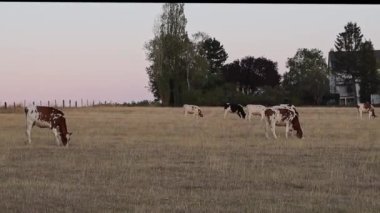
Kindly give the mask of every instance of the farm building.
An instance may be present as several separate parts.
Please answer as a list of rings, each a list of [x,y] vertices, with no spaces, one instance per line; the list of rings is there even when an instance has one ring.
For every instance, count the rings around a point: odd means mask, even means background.
[[[333,70],[336,68],[335,64],[336,56],[337,52],[330,51],[328,57],[328,65],[330,72],[329,76],[330,92],[330,93],[335,94],[339,94],[339,104],[342,105],[351,105],[356,104],[357,101],[355,99],[355,92],[358,99],[359,100],[360,99],[359,90],[360,92],[360,87],[359,85],[360,79],[356,79],[355,85],[349,81],[345,81],[342,77],[335,75],[331,72]],[[379,90],[378,94],[372,94],[371,97],[371,103],[374,104],[380,104],[380,92]],[[374,50],[377,64],[377,69],[380,74],[380,50]]]

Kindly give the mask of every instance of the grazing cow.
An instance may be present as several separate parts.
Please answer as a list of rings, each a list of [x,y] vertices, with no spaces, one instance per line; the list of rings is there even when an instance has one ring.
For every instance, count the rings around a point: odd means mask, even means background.
[[[273,135],[276,140],[278,138],[277,137],[275,133],[275,126],[285,126],[286,130],[285,137],[288,138],[288,133],[291,129],[296,131],[296,135],[299,139],[303,137],[303,133],[299,120],[299,116],[296,112],[293,107],[285,106],[275,106],[273,107],[267,108],[265,111],[266,120],[265,133],[266,137],[269,138],[268,133],[268,127],[270,127]]]
[[[247,107],[248,115],[248,119],[250,122],[252,115],[260,115],[261,117],[260,121],[261,120],[262,121],[265,116],[265,111],[266,107],[262,105],[255,105],[249,104],[245,107]]]
[[[28,138],[28,143],[31,144],[31,133],[32,127],[36,125],[37,127],[44,128],[48,128],[52,129],[53,133],[54,133],[57,145],[61,145],[68,146],[68,143],[70,140],[71,133],[67,131],[66,121],[63,112],[57,109],[51,107],[31,105],[25,108],[26,120],[26,134]]]
[[[229,113],[237,113],[239,117],[245,119],[246,114],[242,105],[239,104],[227,103],[225,104],[224,105],[224,118],[226,118],[228,112]]]
[[[368,119],[374,118],[378,116],[375,115],[374,106],[372,105],[368,102],[364,103],[359,103],[357,104],[358,114],[358,118],[360,114],[360,118],[363,119],[362,114],[363,113],[368,113],[369,115]]]
[[[202,111],[201,111],[200,107],[196,106],[197,105],[192,105],[184,104],[183,106],[184,110],[184,114],[186,118],[187,114],[193,114],[194,117],[203,117]]]

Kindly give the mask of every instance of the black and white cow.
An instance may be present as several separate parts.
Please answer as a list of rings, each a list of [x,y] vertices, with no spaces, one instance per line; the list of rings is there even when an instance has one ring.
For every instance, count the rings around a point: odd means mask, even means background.
[[[246,115],[245,110],[244,112],[244,107],[242,105],[238,104],[231,103],[228,103],[224,104],[224,118],[226,118],[228,112],[229,113],[235,113],[241,118],[245,119]]]
[[[54,133],[57,145],[61,145],[68,146],[68,142],[70,141],[70,136],[73,134],[67,131],[66,120],[63,112],[57,109],[51,107],[30,105],[32,106],[25,107],[26,121],[26,132],[27,138],[29,145],[31,142],[31,132],[33,125],[42,128],[48,128],[52,129],[53,133]]]

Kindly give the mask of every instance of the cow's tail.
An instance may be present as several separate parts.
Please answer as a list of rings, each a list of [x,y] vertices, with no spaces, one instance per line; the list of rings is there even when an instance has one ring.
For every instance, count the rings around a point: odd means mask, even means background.
[[[26,106],[24,109],[25,114],[26,116],[28,112],[28,108]]]

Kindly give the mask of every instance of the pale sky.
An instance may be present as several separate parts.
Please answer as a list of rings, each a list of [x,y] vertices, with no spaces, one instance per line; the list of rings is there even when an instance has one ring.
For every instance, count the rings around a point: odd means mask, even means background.
[[[155,21],[162,12],[162,3],[56,3],[0,2],[0,103],[26,100],[46,103],[55,99],[60,102],[64,99],[79,100],[112,101],[122,103],[131,101],[154,100],[148,89],[148,78],[145,69],[149,64],[145,57],[144,43],[153,38],[153,28]],[[279,74],[286,72],[286,59],[294,56],[298,48],[316,48],[322,50],[327,61],[328,51],[333,48],[338,33],[343,32],[345,26],[349,21],[356,22],[360,27],[365,39],[371,39],[376,50],[380,48],[380,5],[330,4],[225,4],[185,3],[185,15],[188,22],[186,28],[189,36],[199,31],[204,32],[220,41],[229,55],[226,63],[248,56],[259,57],[263,56],[278,63]]]

